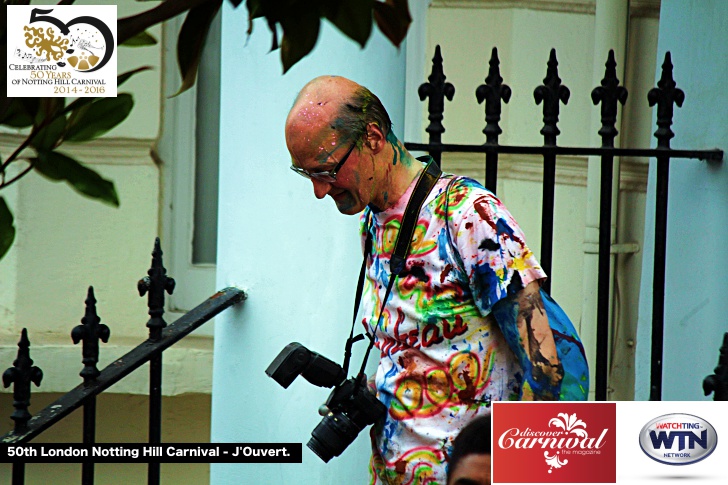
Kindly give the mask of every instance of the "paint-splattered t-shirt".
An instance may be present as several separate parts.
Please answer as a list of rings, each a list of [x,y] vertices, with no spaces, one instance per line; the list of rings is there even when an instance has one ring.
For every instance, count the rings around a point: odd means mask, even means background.
[[[529,283],[546,277],[524,239],[524,235],[509,212],[495,196],[472,179],[443,175],[429,195],[421,211],[405,269],[396,280],[379,325],[379,314],[390,275],[389,263],[404,212],[415,182],[392,208],[378,213],[367,208],[361,216],[363,242],[366,237],[366,221],[371,218],[369,233],[373,243],[372,255],[367,262],[365,291],[362,300],[362,323],[375,337],[375,344],[381,353],[376,379],[377,396],[389,408],[385,421],[373,427],[372,484],[446,484],[446,459],[456,435],[474,417],[490,413],[491,400],[519,400],[523,378],[518,361],[491,313],[492,306],[500,300],[519,291]],[[569,322],[571,337],[578,339]]]

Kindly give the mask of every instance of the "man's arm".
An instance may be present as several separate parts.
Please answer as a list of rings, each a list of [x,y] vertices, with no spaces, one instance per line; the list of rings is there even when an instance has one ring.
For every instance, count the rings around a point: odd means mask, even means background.
[[[553,335],[540,293],[540,284],[534,280],[517,293],[497,302],[493,308],[493,314],[501,329],[508,344],[518,359],[523,369],[524,379],[521,400],[558,400],[562,380],[564,373],[562,365],[558,357]]]

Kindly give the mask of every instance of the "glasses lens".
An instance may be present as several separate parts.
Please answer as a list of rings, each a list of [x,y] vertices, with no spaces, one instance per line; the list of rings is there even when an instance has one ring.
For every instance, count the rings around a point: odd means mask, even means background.
[[[308,179],[314,179],[318,181],[329,183],[335,182],[335,178],[331,176],[329,172],[318,172],[312,173],[305,170],[301,168],[291,165],[291,170]]]
[[[323,182],[330,183],[332,183],[336,181],[335,177],[331,176],[329,172],[322,172],[318,173],[310,173],[310,178]]]
[[[290,169],[296,173],[308,179],[312,178],[311,177],[309,173],[302,169],[291,164]]]

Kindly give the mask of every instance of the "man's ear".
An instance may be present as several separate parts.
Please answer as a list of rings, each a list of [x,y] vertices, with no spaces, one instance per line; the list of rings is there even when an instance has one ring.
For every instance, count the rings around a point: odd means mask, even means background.
[[[387,142],[386,137],[379,126],[376,122],[371,122],[367,124],[366,131],[366,136],[365,145],[375,154],[379,153],[385,146]]]

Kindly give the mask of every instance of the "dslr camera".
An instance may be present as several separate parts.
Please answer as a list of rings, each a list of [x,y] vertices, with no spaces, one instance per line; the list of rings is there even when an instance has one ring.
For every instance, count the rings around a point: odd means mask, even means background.
[[[324,417],[312,432],[312,437],[306,445],[326,463],[333,457],[339,456],[354,440],[362,429],[386,415],[387,409],[367,387],[366,376],[361,372],[358,377],[346,378],[346,373],[340,365],[317,353],[309,350],[299,343],[294,342],[286,346],[264,372],[286,389],[300,373],[309,382],[317,386],[333,389],[324,405],[319,408],[319,413]]]

